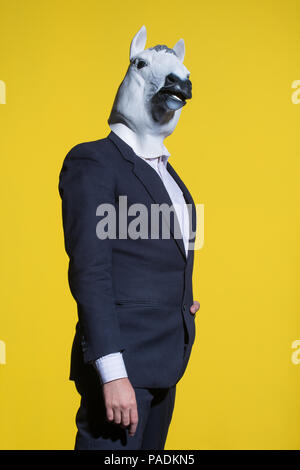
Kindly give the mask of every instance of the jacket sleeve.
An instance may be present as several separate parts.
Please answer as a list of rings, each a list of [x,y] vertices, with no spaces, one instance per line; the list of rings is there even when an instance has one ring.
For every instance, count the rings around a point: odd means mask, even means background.
[[[112,282],[112,242],[110,238],[98,239],[96,232],[96,226],[100,219],[96,214],[97,207],[102,203],[109,204],[116,208],[114,174],[110,160],[104,155],[94,155],[92,151],[83,144],[79,144],[70,151],[64,161],[59,180],[59,191],[62,201],[62,212],[65,244],[65,248],[69,258],[68,279],[71,292],[76,301],[81,334],[81,344],[85,363],[97,360],[101,356],[126,349],[123,346],[116,312]]]

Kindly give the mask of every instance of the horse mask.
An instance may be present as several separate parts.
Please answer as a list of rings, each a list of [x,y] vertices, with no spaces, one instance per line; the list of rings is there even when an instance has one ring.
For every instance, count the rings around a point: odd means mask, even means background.
[[[192,96],[192,85],[189,79],[190,72],[183,64],[185,52],[184,40],[180,39],[171,50],[165,44],[145,49],[147,37],[145,25],[141,27],[132,40],[130,47],[130,63],[125,76],[118,89],[108,121],[111,130],[122,130],[124,135],[134,135],[138,148],[142,149],[150,157],[157,156],[165,148],[163,144],[164,138],[171,134],[175,128],[183,107]]]

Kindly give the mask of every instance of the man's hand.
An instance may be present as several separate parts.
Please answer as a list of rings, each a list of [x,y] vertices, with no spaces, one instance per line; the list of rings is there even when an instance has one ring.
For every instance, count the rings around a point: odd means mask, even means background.
[[[192,306],[190,307],[190,311],[194,316],[196,313],[200,308],[200,303],[198,301],[194,301]]]
[[[126,427],[130,426],[128,431],[130,436],[134,436],[138,423],[138,413],[135,392],[128,378],[120,378],[103,384],[102,386],[106,409],[106,414],[108,421],[121,425],[121,427]]]

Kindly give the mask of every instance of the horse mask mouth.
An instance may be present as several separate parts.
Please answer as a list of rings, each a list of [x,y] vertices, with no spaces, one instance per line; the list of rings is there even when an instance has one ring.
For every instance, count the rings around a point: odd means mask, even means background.
[[[160,88],[156,94],[152,98],[153,104],[161,106],[168,110],[174,111],[179,109],[186,105],[186,100],[191,99],[192,97],[192,84],[189,79],[183,80],[173,74],[169,74],[166,78],[164,86]]]

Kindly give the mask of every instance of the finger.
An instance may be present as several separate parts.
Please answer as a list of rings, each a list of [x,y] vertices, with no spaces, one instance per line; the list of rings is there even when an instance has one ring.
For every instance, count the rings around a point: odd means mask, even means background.
[[[190,312],[193,314],[195,314],[197,310],[196,311],[196,306],[194,303],[190,308]]]
[[[106,410],[106,416],[108,421],[111,422],[113,421],[114,417],[114,413],[112,407],[107,407]]]
[[[120,409],[116,408],[114,410],[114,421],[116,424],[120,424],[121,422],[121,413]]]
[[[194,301],[193,305],[190,308],[190,312],[194,314],[199,310],[200,306],[199,302],[195,301]]]
[[[122,411],[122,425],[126,427],[129,426],[130,422],[130,413],[129,409],[126,409]]]
[[[135,433],[137,428],[138,422],[138,414],[137,407],[135,407],[130,410],[130,421],[129,436],[134,436]]]

